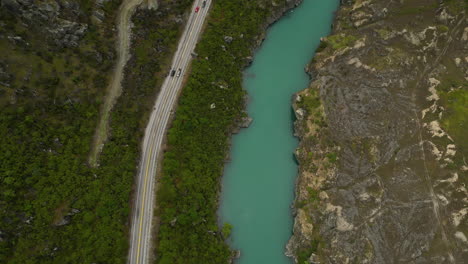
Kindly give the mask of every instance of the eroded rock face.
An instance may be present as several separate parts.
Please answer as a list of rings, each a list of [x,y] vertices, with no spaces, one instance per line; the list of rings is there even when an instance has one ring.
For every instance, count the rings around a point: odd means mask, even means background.
[[[57,45],[61,47],[77,47],[81,38],[83,37],[89,26],[85,23],[80,22],[82,14],[79,3],[75,1],[44,1],[22,0],[1,0],[1,7],[9,10],[17,16],[25,24],[29,27],[33,27],[45,34]]]
[[[309,263],[465,263],[468,259],[468,225],[466,217],[468,206],[466,183],[465,143],[451,134],[459,134],[458,128],[449,125],[454,109],[448,112],[445,105],[451,93],[466,93],[468,64],[461,59],[467,51],[467,44],[463,37],[468,24],[465,10],[444,2],[436,6],[424,6],[420,3],[406,1],[399,3],[380,0],[366,0],[342,5],[337,15],[334,34],[326,38],[310,70],[315,79],[310,88],[301,94],[319,93],[323,105],[326,124],[314,132],[312,141],[310,123],[316,123],[317,116],[308,111],[303,120],[296,121],[296,131],[301,139],[299,150],[300,173],[296,193],[297,214],[293,237],[288,245],[288,254],[298,256],[299,252],[309,252]],[[327,162],[331,145],[339,149],[337,163],[329,164],[326,170],[317,169],[318,164]],[[324,144],[325,139],[334,143],[328,145]],[[454,1],[458,5],[463,5],[463,1]],[[312,154],[321,152],[326,154],[319,156]]]

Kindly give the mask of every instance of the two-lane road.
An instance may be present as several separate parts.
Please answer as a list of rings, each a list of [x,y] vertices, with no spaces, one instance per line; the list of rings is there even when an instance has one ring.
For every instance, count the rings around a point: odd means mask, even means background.
[[[203,0],[196,0],[192,7],[191,13],[172,62],[172,67],[176,72],[174,76],[168,75],[163,84],[159,94],[156,100],[155,105],[145,132],[142,148],[142,153],[139,170],[137,177],[134,209],[132,213],[132,222],[130,238],[130,246],[128,264],[147,264],[151,255],[151,237],[153,213],[155,198],[155,187],[157,162],[161,153],[161,147],[170,115],[175,105],[178,94],[181,89],[184,76],[191,59],[191,55],[197,42],[204,22],[211,4],[211,0],[206,0],[206,5],[203,9]],[[181,73],[178,77],[178,69],[181,69]],[[194,11],[199,7],[198,12]]]

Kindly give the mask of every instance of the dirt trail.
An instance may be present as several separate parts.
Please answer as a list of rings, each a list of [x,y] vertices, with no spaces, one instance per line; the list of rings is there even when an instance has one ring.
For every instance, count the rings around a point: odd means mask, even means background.
[[[121,84],[123,77],[125,66],[130,56],[129,52],[131,31],[131,18],[137,7],[143,3],[144,1],[146,6],[151,9],[157,9],[157,2],[156,0],[123,0],[118,12],[117,23],[118,34],[117,53],[117,62],[110,82],[105,100],[101,110],[101,115],[97,126],[89,159],[89,164],[94,167],[98,166],[98,157],[108,136],[109,120],[110,112],[117,99],[120,95],[122,89]]]

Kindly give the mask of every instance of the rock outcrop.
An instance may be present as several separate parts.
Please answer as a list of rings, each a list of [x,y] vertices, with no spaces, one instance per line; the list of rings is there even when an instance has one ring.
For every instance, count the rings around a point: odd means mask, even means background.
[[[466,105],[468,70],[466,31],[468,27],[465,1],[442,1],[432,4],[414,1],[400,1],[368,0],[364,1],[344,1],[336,16],[333,35],[324,38],[309,69],[314,80],[309,88],[297,95],[301,98],[294,102],[297,117],[296,134],[302,139],[296,152],[301,167],[296,192],[294,234],[289,243],[287,254],[308,263],[464,263],[468,260],[467,221],[468,203],[466,185],[467,167],[465,159],[468,151],[463,135],[467,133]]]
[[[2,0],[1,7],[9,10],[17,16],[27,27],[32,28],[46,35],[52,42],[61,47],[77,47],[81,38],[83,37],[89,25],[80,21],[84,20],[82,12],[80,8],[79,2],[73,1],[43,1],[21,0]]]

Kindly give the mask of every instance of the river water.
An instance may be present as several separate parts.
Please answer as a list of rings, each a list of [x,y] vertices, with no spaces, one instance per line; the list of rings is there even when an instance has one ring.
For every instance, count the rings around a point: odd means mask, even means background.
[[[249,94],[248,113],[254,120],[249,128],[234,136],[231,152],[231,163],[227,164],[224,175],[220,212],[220,219],[233,225],[232,235],[228,241],[232,248],[241,250],[241,257],[236,263],[243,264],[280,264],[293,263],[284,254],[286,244],[292,232],[292,223],[291,206],[294,196],[294,184],[297,173],[297,165],[293,158],[293,152],[297,145],[297,140],[293,136],[293,123],[291,105],[292,94],[307,87],[309,80],[304,70],[305,65],[311,60],[321,37],[330,33],[333,13],[339,5],[339,0],[305,0],[300,6],[287,14],[268,30],[266,39],[254,57],[253,64],[245,71],[244,86]]]

